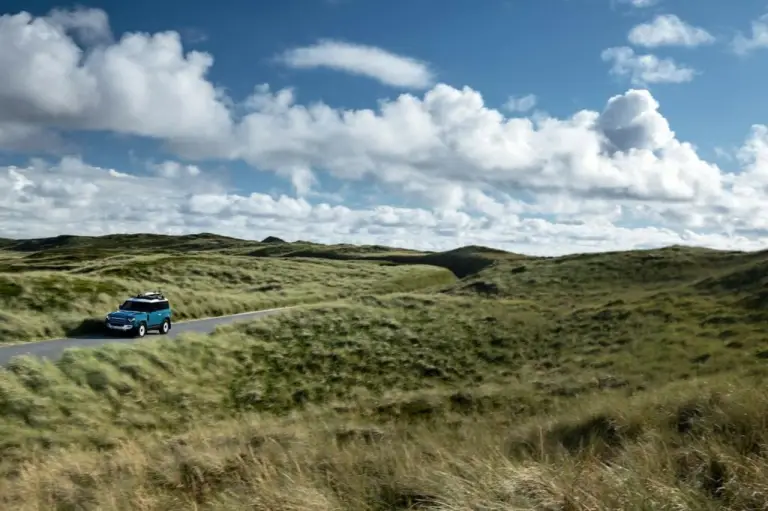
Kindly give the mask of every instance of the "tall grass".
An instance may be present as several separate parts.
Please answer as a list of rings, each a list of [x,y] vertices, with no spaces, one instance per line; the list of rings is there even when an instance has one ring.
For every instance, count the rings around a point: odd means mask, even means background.
[[[466,510],[765,509],[768,505],[768,399],[763,391],[768,353],[763,300],[768,256],[681,248],[552,258],[531,258],[473,248],[438,254],[400,253],[342,247],[334,257],[322,258],[332,248],[310,245],[247,246],[228,241],[230,248],[169,254],[104,254],[90,258],[55,255],[66,269],[52,270],[50,256],[7,255],[4,292],[24,304],[31,296],[68,297],[62,287],[48,295],[32,292],[53,277],[89,282],[67,302],[98,303],[97,285],[147,286],[172,273],[177,279],[164,284],[184,315],[211,313],[195,309],[195,299],[247,305],[257,295],[316,302],[260,321],[222,327],[211,337],[197,335],[88,350],[71,350],[55,363],[19,357],[0,375],[0,506],[9,509],[103,509]],[[442,268],[410,265],[428,259]],[[49,311],[66,308],[41,301]],[[115,296],[103,289],[105,304]]]
[[[444,511],[521,509],[549,510],[680,509],[684,510],[721,509],[744,510],[763,509],[768,501],[768,461],[764,449],[768,437],[765,394],[752,388],[740,388],[744,380],[717,380],[713,382],[692,382],[661,388],[657,394],[627,400],[608,396],[596,405],[579,401],[553,415],[523,420],[503,410],[473,416],[448,413],[428,419],[415,414],[385,423],[335,416],[323,411],[306,410],[284,418],[252,416],[195,427],[183,434],[162,437],[146,435],[122,442],[107,453],[69,448],[15,466],[15,474],[0,482],[0,501],[5,509],[143,509],[386,510],[427,509]]]
[[[413,290],[452,282],[456,279],[447,269],[425,266],[394,266],[375,262],[265,259],[221,253],[149,254],[139,252],[101,257],[71,256],[27,257],[9,256],[5,258],[6,272],[0,271],[0,342],[7,343],[75,334],[85,326],[100,327],[104,316],[126,298],[138,292],[161,288],[171,302],[175,319],[179,320],[213,316],[348,297],[363,293],[380,293]]]
[[[676,381],[729,372],[748,373],[762,368],[766,340],[759,329],[741,331],[737,348],[719,337],[733,326],[723,325],[720,333],[690,321],[680,312],[671,322],[662,317],[597,323],[580,313],[550,309],[534,302],[476,299],[435,295],[396,294],[385,297],[366,296],[333,304],[307,306],[254,322],[221,327],[213,337],[194,335],[165,340],[68,351],[56,364],[31,358],[17,358],[0,377],[0,424],[7,432],[0,437],[0,453],[10,454],[33,448],[74,443],[102,447],[141,431],[176,432],[196,421],[229,418],[249,413],[284,415],[303,408],[359,400],[381,420],[403,414],[397,399],[406,394],[418,395],[413,407],[440,407],[462,402],[462,393],[485,389],[484,405],[493,409],[496,397],[503,396],[518,414],[533,416],[574,398],[616,391],[631,395]],[[681,323],[688,326],[688,335],[682,336]]]

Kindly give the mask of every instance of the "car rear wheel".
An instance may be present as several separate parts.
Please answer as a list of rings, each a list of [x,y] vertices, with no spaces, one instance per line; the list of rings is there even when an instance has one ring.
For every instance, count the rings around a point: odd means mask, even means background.
[[[144,337],[146,333],[146,324],[142,323],[137,327],[136,332],[137,337]]]
[[[162,324],[160,328],[160,333],[165,334],[169,333],[170,327],[170,320],[166,319],[165,319]]]

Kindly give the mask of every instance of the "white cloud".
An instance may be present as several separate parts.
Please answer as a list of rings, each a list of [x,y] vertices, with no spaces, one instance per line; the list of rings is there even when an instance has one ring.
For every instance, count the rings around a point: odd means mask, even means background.
[[[376,243],[432,249],[450,248],[458,244],[477,243],[531,253],[557,253],[654,246],[677,243],[733,248],[757,248],[768,241],[760,229],[768,230],[768,201],[760,180],[768,168],[768,128],[756,127],[739,155],[746,171],[742,176],[724,173],[716,166],[700,160],[691,145],[678,141],[649,91],[633,90],[609,99],[603,112],[580,112],[565,120],[545,119],[537,129],[528,119],[506,119],[484,107],[477,92],[438,86],[420,102],[404,94],[402,103],[383,106],[384,113],[377,117],[367,114],[368,131],[387,135],[386,125],[397,122],[409,107],[429,116],[419,125],[438,139],[424,138],[400,154],[400,139],[385,140],[388,145],[371,147],[365,136],[352,143],[349,136],[362,130],[351,111],[331,118],[350,121],[347,132],[341,124],[307,125],[309,119],[279,92],[272,95],[279,108],[262,98],[261,110],[284,115],[271,121],[284,128],[279,140],[293,142],[294,161],[311,149],[295,133],[326,133],[320,127],[329,129],[328,139],[314,138],[316,159],[339,177],[350,171],[340,147],[366,149],[359,155],[382,180],[430,199],[431,207],[394,207],[383,204],[361,209],[308,202],[306,198],[274,197],[258,193],[243,196],[211,181],[213,175],[186,164],[170,161],[152,165],[157,175],[141,178],[86,165],[77,158],[67,158],[52,166],[35,160],[29,167],[0,169],[0,201],[7,206],[0,214],[1,236],[27,236],[75,232],[84,233],[147,231],[174,233],[212,231],[243,237],[262,237],[271,234],[290,239]],[[156,198],[151,207],[141,206],[133,198],[150,195]],[[520,139],[531,148],[528,155],[508,143]],[[443,154],[436,150],[466,139],[468,143]],[[525,189],[530,197],[525,201],[514,199],[511,194]],[[297,126],[284,125],[286,117],[300,121]],[[341,158],[338,167],[330,166],[334,158]],[[486,137],[486,145],[480,145],[478,135]],[[413,139],[413,133],[405,133],[403,140]],[[320,158],[331,149],[330,160]],[[452,167],[441,165],[458,159]],[[419,118],[414,112],[403,118]],[[359,186],[349,193],[361,194]]]
[[[480,192],[471,192],[470,206],[463,210],[441,210],[381,205],[360,209],[309,202],[305,199],[256,193],[245,195],[231,193],[210,184],[210,176],[200,175],[198,179],[173,180],[163,177],[136,177],[113,170],[91,166],[74,157],[68,157],[52,165],[36,159],[24,167],[0,167],[0,235],[23,238],[68,233],[93,235],[123,232],[149,232],[179,234],[206,231],[253,239],[275,234],[290,241],[300,239],[328,242],[371,243],[435,250],[450,249],[459,244],[481,244],[521,252],[543,255],[686,244],[727,248],[757,249],[768,242],[768,238],[735,234],[699,233],[686,229],[675,230],[665,227],[622,227],[615,224],[617,206],[598,202],[587,204],[586,210],[595,210],[587,219],[581,215],[585,204],[565,197],[545,196],[533,206],[522,206],[507,199],[500,201]],[[537,212],[544,214],[558,213],[558,222],[521,216]],[[156,200],[144,202],[134,200],[138,196],[153,196]]]
[[[72,10],[68,10],[56,9],[52,10],[48,17],[49,22],[62,28],[66,31],[73,31],[84,44],[93,44],[103,42],[110,42],[112,38],[108,17],[104,11],[100,9],[86,8],[79,7]]]
[[[68,146],[56,133],[43,127],[25,123],[11,122],[0,122],[0,150],[19,151],[23,152],[28,151],[37,151],[53,153],[57,153],[62,151]]]
[[[511,112],[527,112],[536,106],[537,102],[537,97],[533,94],[529,94],[524,96],[518,97],[511,96],[507,101],[504,106],[505,109]]]
[[[604,62],[612,62],[611,74],[623,77],[629,77],[632,84],[639,86],[658,83],[682,83],[692,81],[697,73],[693,68],[679,65],[671,58],[661,59],[652,54],[638,55],[630,47],[613,47],[603,51],[601,56]]]
[[[703,28],[692,26],[673,14],[663,14],[655,17],[652,22],[640,24],[632,28],[628,35],[628,41],[634,45],[654,48],[661,46],[677,46],[694,47],[714,43],[716,38]]]
[[[433,73],[425,62],[409,57],[392,53],[378,47],[331,40],[322,40],[313,45],[289,49],[276,58],[289,67],[300,69],[310,69],[323,67],[371,78],[391,86],[408,88],[421,89],[429,87],[434,81]]]
[[[215,155],[243,160],[260,169],[295,177],[297,170],[307,176],[312,171],[324,172],[346,181],[376,180],[392,189],[425,199],[435,206],[460,206],[466,200],[462,190],[476,189],[551,191],[558,190],[583,196],[623,197],[635,199],[682,200],[719,192],[718,172],[700,160],[690,145],[675,140],[653,97],[646,91],[632,90],[611,100],[605,112],[581,111],[564,120],[543,116],[535,121],[527,118],[507,118],[498,111],[485,106],[481,94],[467,87],[460,90],[441,83],[419,98],[405,93],[394,100],[381,102],[378,110],[336,110],[319,102],[306,106],[295,103],[295,96],[284,90],[273,93],[261,87],[249,103],[254,106],[235,129],[235,140],[215,143],[212,147],[197,144],[181,151],[186,157]]]
[[[760,49],[768,48],[768,14],[766,14],[751,23],[751,35],[748,37],[742,33],[738,33],[734,38],[731,44],[733,51],[740,55],[744,55],[752,51]]]
[[[184,54],[178,33],[166,32],[152,35],[137,33],[124,35],[117,43],[95,45],[84,52],[68,35],[65,28],[77,29],[81,34],[104,35],[109,29],[101,24],[107,17],[102,11],[89,10],[85,16],[82,11],[67,14],[55,10],[50,17],[33,17],[27,13],[0,16],[0,69],[6,70],[0,84],[0,123],[14,123],[18,125],[41,125],[61,129],[109,130],[123,133],[161,138],[194,140],[226,132],[230,125],[230,113],[224,105],[217,89],[204,78],[214,59],[205,53],[195,52]]]
[[[762,187],[768,186],[768,128],[764,125],[753,125],[750,135],[745,143],[737,152],[736,157],[744,166],[743,171],[738,177],[738,182],[750,186],[756,185]]]
[[[724,148],[719,146],[714,147],[714,152],[717,157],[727,161],[733,161],[734,157],[734,151],[729,149]]]
[[[36,160],[25,166],[0,168],[0,236],[137,231],[180,232],[213,231],[244,237],[278,236],[329,241],[370,242],[427,248],[448,248],[465,243],[477,243],[533,253],[614,249],[687,242],[729,248],[755,248],[764,243],[768,225],[767,158],[768,129],[756,126],[739,154],[743,174],[731,174],[700,158],[692,144],[679,140],[650,91],[634,89],[607,99],[605,107],[556,118],[544,114],[510,117],[486,104],[478,90],[438,83],[419,95],[407,93],[375,103],[375,109],[340,109],[320,102],[300,104],[296,90],[259,85],[241,102],[226,97],[205,77],[213,57],[203,53],[184,53],[177,33],[125,34],[118,41],[93,43],[84,50],[67,34],[84,25],[104,35],[104,25],[18,15],[0,17],[0,68],[8,71],[8,80],[0,81],[0,147],[53,144],[57,135],[69,129],[89,129],[153,137],[165,142],[185,162],[165,161],[149,163],[150,176],[137,177],[120,170],[93,167],[70,155],[55,164]],[[236,193],[204,168],[210,158],[245,161],[259,171],[272,172],[291,181],[296,197]],[[614,48],[603,54],[619,75],[628,75],[634,83],[682,82],[692,78],[694,72],[652,56],[638,56],[629,48]],[[336,194],[359,203],[372,189],[381,190],[371,207],[333,206],[308,200]],[[393,192],[407,208],[388,205],[385,192]],[[320,189],[328,181],[342,183],[339,190]],[[149,203],[134,200],[145,195],[157,198]]]
[[[636,8],[646,8],[658,4],[661,0],[620,0],[625,3],[629,4]]]
[[[148,168],[160,176],[169,179],[184,179],[191,176],[193,177],[201,175],[201,171],[199,167],[195,165],[184,165],[175,161],[167,160],[161,163],[149,163]]]

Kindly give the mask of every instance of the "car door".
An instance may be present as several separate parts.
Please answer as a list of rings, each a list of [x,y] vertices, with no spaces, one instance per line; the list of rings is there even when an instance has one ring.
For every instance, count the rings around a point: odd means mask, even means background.
[[[158,326],[162,325],[163,321],[169,316],[169,303],[165,300],[164,300],[157,303],[157,324]]]
[[[162,306],[160,302],[152,302],[149,304],[150,308],[149,319],[149,323],[148,328],[154,328],[159,326],[162,322],[162,314],[161,310]]]

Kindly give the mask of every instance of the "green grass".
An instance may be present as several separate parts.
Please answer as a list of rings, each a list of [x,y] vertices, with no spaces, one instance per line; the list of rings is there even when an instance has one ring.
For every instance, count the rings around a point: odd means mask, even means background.
[[[768,401],[763,390],[768,369],[765,297],[768,292],[768,253],[738,253],[682,248],[545,258],[534,258],[471,247],[444,253],[416,253],[384,248],[216,240],[217,248],[181,250],[191,242],[182,237],[165,252],[150,255],[144,248],[116,254],[105,241],[66,241],[43,252],[3,251],[0,293],[35,318],[32,296],[47,297],[46,307],[63,309],[70,303],[89,304],[174,272],[177,280],[166,285],[187,315],[203,314],[207,298],[234,309],[279,292],[314,303],[263,320],[222,327],[211,337],[196,335],[70,352],[55,363],[19,357],[0,376],[0,504],[7,509],[408,509],[455,510],[762,509],[768,501]],[[50,265],[54,259],[67,269],[23,270],[24,265]],[[204,288],[184,298],[181,290]]]
[[[763,509],[766,501],[765,458],[759,452],[768,439],[765,428],[767,402],[764,393],[738,388],[740,381],[717,380],[702,386],[689,384],[666,387],[656,395],[631,398],[603,397],[598,405],[581,402],[555,416],[520,419],[501,409],[478,416],[447,414],[434,421],[422,419],[377,425],[363,418],[347,419],[310,409],[279,420],[265,416],[203,424],[182,434],[144,437],[117,445],[107,453],[72,449],[43,456],[0,484],[0,502],[8,509],[347,509],[380,510],[430,509],[434,510],[479,509],[603,510],[614,509]]]
[[[366,398],[373,409],[398,415],[396,402],[391,410],[385,404],[394,396],[425,393],[442,398],[437,407],[449,405],[451,397],[468,389],[494,389],[513,401],[518,413],[534,415],[553,408],[562,401],[609,389],[631,394],[677,381],[723,373],[749,374],[762,369],[768,345],[762,325],[742,326],[737,334],[730,333],[734,326],[688,323],[684,313],[670,319],[654,316],[599,321],[579,310],[553,317],[553,311],[531,301],[475,299],[435,295],[394,294],[387,297],[364,296],[356,300],[302,308],[260,321],[220,328],[212,339],[201,336],[182,337],[182,341],[146,341],[137,346],[118,345],[92,350],[71,350],[56,365],[23,358],[10,365],[5,395],[9,397],[4,417],[12,419],[0,445],[18,446],[19,438],[9,431],[21,432],[24,441],[35,440],[44,432],[63,443],[94,438],[97,443],[112,434],[119,438],[138,429],[174,430],[201,419],[225,419],[245,413],[287,414],[301,407]]]
[[[0,338],[5,343],[55,337],[84,332],[87,327],[100,327],[103,316],[129,296],[141,291],[161,288],[172,303],[175,319],[180,320],[213,316],[348,297],[363,293],[382,293],[414,290],[454,282],[455,276],[446,269],[423,265],[400,266],[380,261],[342,261],[296,258],[260,258],[246,254],[253,247],[245,245],[246,252],[234,250],[220,242],[203,250],[180,250],[189,246],[188,239],[176,245],[159,245],[174,250],[152,251],[144,248],[116,249],[99,244],[70,246],[73,242],[67,237],[65,246],[39,252],[24,253],[19,250],[0,252]],[[32,246],[47,246],[43,241]]]

